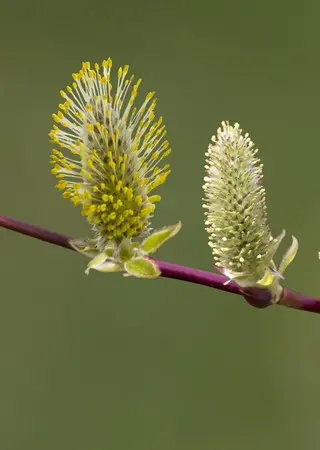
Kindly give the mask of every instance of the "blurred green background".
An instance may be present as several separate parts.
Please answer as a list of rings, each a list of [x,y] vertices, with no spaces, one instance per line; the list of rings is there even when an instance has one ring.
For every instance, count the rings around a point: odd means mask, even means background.
[[[277,307],[256,311],[238,297],[200,286],[164,279],[145,281],[124,278],[120,274],[83,273],[88,260],[80,255],[1,229],[0,398],[0,450],[220,450],[319,449],[320,395],[320,316]],[[300,248],[297,258],[288,271],[286,283],[302,293],[319,296],[320,263],[316,255],[320,247],[319,129],[320,70],[319,53],[319,2],[204,1],[120,2],[20,1],[2,3],[0,22],[1,56],[0,86],[2,138],[0,171],[1,213],[77,237],[88,235],[89,227],[76,209],[55,190],[49,164],[51,116],[60,101],[59,90],[67,85],[83,60],[100,61],[111,55],[115,66],[128,63],[135,74],[143,77],[143,91],[156,90],[159,99],[157,112],[164,116],[173,150],[171,158],[173,173],[158,191],[163,196],[154,221],[155,227],[183,220],[183,230],[156,255],[160,259],[211,270],[211,255],[203,225],[202,194],[204,154],[210,138],[222,120],[238,121],[258,146],[264,166],[270,222],[274,235],[286,227],[287,237],[282,250],[291,242],[291,233],[299,238]]]

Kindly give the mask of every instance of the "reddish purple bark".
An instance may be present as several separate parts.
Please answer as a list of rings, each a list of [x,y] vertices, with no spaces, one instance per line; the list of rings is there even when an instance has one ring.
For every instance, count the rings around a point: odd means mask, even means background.
[[[251,305],[258,308],[264,308],[271,305],[270,293],[266,289],[252,288],[247,288],[243,290],[233,282],[226,283],[228,279],[222,275],[158,260],[154,260],[160,269],[162,277],[177,279],[194,283],[200,284],[236,294],[243,295],[247,302]],[[71,238],[67,236],[46,230],[40,227],[25,223],[9,217],[4,216],[0,216],[0,226],[58,246],[73,250],[69,242]],[[292,308],[311,312],[320,313],[320,299],[308,297],[299,294],[287,287],[285,287],[281,298],[278,304],[284,306]]]

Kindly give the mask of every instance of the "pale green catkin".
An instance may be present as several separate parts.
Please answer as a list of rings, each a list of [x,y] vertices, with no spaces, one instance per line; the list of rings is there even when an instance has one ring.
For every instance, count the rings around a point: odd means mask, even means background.
[[[213,136],[206,155],[206,172],[204,188],[206,216],[205,226],[209,234],[209,245],[212,249],[215,266],[227,276],[243,285],[252,285],[258,282],[270,272],[276,273],[275,265],[272,259],[275,251],[284,235],[284,231],[276,240],[272,236],[267,221],[267,212],[265,190],[262,185],[262,165],[256,155],[258,150],[254,146],[248,134],[243,135],[238,123],[231,125],[227,122],[222,122],[222,127],[218,129],[217,136]]]

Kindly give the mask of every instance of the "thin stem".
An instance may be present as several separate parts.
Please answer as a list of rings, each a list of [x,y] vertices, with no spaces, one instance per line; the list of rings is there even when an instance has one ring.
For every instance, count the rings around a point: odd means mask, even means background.
[[[243,295],[248,303],[255,307],[262,308],[270,305],[270,297],[267,290],[254,288],[243,290],[233,282],[225,283],[229,280],[221,275],[164,261],[154,260],[159,267],[162,277],[177,279],[207,286],[239,295]],[[0,227],[6,228],[26,235],[67,249],[74,250],[70,244],[70,237],[54,232],[49,231],[40,227],[25,223],[6,216],[0,216]],[[316,313],[320,313],[320,299],[308,297],[299,294],[287,287],[284,287],[283,294],[278,304],[284,306]]]
[[[320,313],[320,300],[312,297],[308,297],[298,293],[287,287],[284,287],[284,291],[282,297],[279,302],[279,306],[280,305],[292,308],[316,313]]]
[[[67,236],[53,232],[47,230],[40,227],[25,223],[9,217],[5,216],[0,216],[0,226],[8,229],[49,243],[72,250],[73,250],[69,242],[71,238]]]
[[[235,283],[224,284],[228,279],[221,275],[187,267],[163,261],[155,260],[152,258],[158,266],[161,272],[161,276],[164,277],[178,279],[204,285],[237,294],[242,294]],[[0,216],[0,226],[52,244],[72,250],[74,250],[70,243],[71,237],[49,231],[40,227],[25,223],[9,217],[4,216]]]

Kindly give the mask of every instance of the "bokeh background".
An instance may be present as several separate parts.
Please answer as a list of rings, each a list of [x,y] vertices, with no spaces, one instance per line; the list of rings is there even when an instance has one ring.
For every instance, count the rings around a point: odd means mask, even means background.
[[[120,274],[83,273],[87,262],[83,256],[1,229],[0,234],[1,255],[0,364],[0,448],[4,450],[270,450],[311,450],[319,448],[320,398],[320,317],[279,307],[255,311],[237,296],[169,279],[148,280],[124,279]],[[319,3],[279,1],[147,1],[19,1],[2,3],[0,22],[1,61],[0,80],[1,157],[0,170],[1,213],[77,237],[87,236],[89,229],[81,214],[55,190],[49,164],[51,115],[60,101],[59,90],[67,85],[83,60],[100,61],[111,55],[115,66],[128,63],[135,74],[143,77],[143,92],[155,89],[159,98],[158,112],[164,116],[173,150],[171,157],[173,173],[159,191],[163,197],[154,220],[155,227],[183,220],[183,231],[156,254],[159,259],[211,270],[211,257],[203,225],[202,192],[204,153],[210,138],[222,120],[238,121],[257,144],[263,161],[271,228],[276,235],[285,227],[287,235],[282,251],[291,243],[291,233],[299,238],[300,246],[297,258],[287,273],[286,284],[305,294],[320,296],[318,251],[320,247],[319,126],[320,73],[319,52]]]

